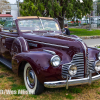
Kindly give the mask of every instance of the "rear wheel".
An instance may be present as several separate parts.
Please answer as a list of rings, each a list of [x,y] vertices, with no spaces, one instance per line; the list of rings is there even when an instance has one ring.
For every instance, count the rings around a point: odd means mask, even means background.
[[[30,94],[39,94],[43,92],[44,88],[43,84],[42,84],[38,81],[37,77],[30,64],[28,63],[27,62],[24,68],[24,79],[25,85],[27,89]]]

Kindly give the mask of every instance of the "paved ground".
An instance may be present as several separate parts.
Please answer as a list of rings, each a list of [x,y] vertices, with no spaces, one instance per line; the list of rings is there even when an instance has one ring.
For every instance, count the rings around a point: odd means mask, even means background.
[[[95,45],[99,45],[100,43],[100,38],[98,39],[83,39],[83,41],[88,45],[86,46],[94,47]]]

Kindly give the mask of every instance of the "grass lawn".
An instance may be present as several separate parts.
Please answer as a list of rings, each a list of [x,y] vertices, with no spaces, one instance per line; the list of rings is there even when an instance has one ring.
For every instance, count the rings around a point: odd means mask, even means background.
[[[69,88],[67,91],[65,87],[63,88],[47,89],[46,87],[43,93],[39,95],[23,94],[18,94],[18,91],[21,90],[26,90],[23,80],[23,78],[16,75],[9,69],[7,67],[0,63],[0,100],[72,100],[70,99],[77,100],[100,100],[100,80],[99,80],[95,82],[90,85],[83,85],[79,86],[69,87]],[[8,95],[6,91],[5,95],[4,92],[2,94],[2,90],[5,91],[10,90],[17,91],[17,93],[16,94],[12,94],[8,92]]]
[[[73,28],[69,28],[69,29],[71,33],[71,35],[84,36],[91,36],[100,35],[100,30],[90,30],[92,31],[84,29]]]

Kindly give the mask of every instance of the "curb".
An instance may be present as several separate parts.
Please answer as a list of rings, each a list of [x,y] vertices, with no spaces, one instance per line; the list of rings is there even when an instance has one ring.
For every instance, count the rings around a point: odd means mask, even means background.
[[[98,46],[100,50],[100,44],[95,45],[94,47],[98,48]]]
[[[87,47],[97,48],[96,49],[100,50],[100,44],[96,44],[98,45],[93,45]]]
[[[100,36],[78,36],[82,39],[95,39],[100,38]]]

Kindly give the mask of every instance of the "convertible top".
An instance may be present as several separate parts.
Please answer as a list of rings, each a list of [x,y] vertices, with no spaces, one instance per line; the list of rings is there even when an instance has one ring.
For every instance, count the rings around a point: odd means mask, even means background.
[[[32,16],[24,16],[22,17],[17,17],[17,19],[29,19],[34,18],[47,19],[54,19],[49,17],[44,17]]]

